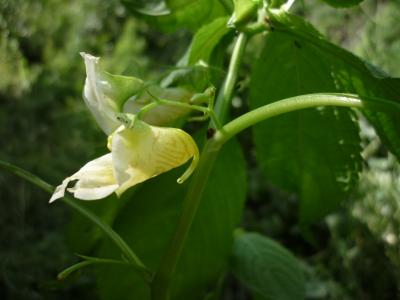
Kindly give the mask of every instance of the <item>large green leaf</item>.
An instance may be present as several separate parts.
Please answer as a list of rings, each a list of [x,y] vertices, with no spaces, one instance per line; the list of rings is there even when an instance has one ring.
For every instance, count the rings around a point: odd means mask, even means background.
[[[325,40],[311,25],[300,18],[286,13],[275,13],[271,15],[271,21],[276,32],[289,38],[301,39],[305,43],[317,49],[326,61],[330,61],[329,66],[331,72],[332,78],[336,85],[338,91],[342,91],[359,94],[361,96],[369,96],[383,98],[398,105],[400,102],[400,78],[392,78],[374,66],[365,62],[353,54]],[[378,112],[372,108],[364,111],[364,113],[377,131],[380,137],[391,152],[400,160],[400,112],[394,109],[391,114],[386,111],[384,113]]]
[[[351,111],[343,108],[323,108],[319,109],[309,109],[288,114],[267,121],[254,127],[254,135],[258,158],[262,168],[269,180],[290,191],[298,193],[301,199],[300,210],[300,220],[307,223],[314,221],[334,209],[345,196],[345,192],[349,190],[358,177],[358,172],[361,168],[360,143],[357,124]],[[316,48],[306,44],[302,41],[287,37],[281,34],[271,33],[268,38],[260,56],[256,61],[253,69],[250,95],[252,109],[288,97],[316,92],[333,92],[337,90],[335,84],[331,77],[329,65],[330,61],[325,59]]]
[[[235,226],[239,222],[245,196],[245,184],[244,159],[237,143],[232,142],[223,149],[216,162],[205,190],[204,195],[178,267],[173,286],[173,300],[195,299],[202,299],[208,290],[212,289],[221,273],[227,266],[227,262],[232,244],[232,233]],[[188,185],[176,185],[176,179],[182,171],[181,167],[180,169],[160,176],[144,184],[140,190],[135,193],[134,198],[121,212],[116,219],[114,227],[133,248],[138,255],[150,269],[156,270],[177,221],[183,197]],[[149,298],[149,290],[141,280],[127,270],[111,266],[99,267],[99,286],[102,299],[123,300],[128,298],[145,300]],[[119,257],[112,244],[105,244],[101,252],[101,257]]]
[[[357,180],[361,168],[360,143],[355,114],[348,109],[330,108],[320,108],[300,111],[269,120],[255,127],[254,132],[256,148],[262,168],[270,180],[281,187],[299,194],[301,200],[300,207],[300,220],[304,223],[310,223],[317,220],[337,207]],[[253,108],[292,96],[316,92],[350,92],[368,96],[375,96],[394,100],[398,99],[398,80],[377,78],[360,59],[348,52],[328,42],[309,24],[302,19],[283,12],[277,12],[270,15],[272,30],[269,34],[259,57],[255,62],[252,77],[250,97]],[[367,110],[366,114],[390,149],[395,153],[400,154],[399,140],[400,120],[398,111],[390,115]]]
[[[235,239],[233,250],[232,269],[234,273],[247,287],[260,296],[260,299],[281,300],[300,300],[305,298],[305,286],[304,277],[297,259],[285,248],[276,242],[268,238],[256,233],[240,233]]]

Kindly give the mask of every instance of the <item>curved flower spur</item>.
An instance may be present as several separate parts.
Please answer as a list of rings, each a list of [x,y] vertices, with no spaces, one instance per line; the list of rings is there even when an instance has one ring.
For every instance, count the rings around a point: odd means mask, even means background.
[[[193,158],[192,163],[186,171],[177,181],[182,184],[196,168],[199,157],[199,151],[192,137],[181,129],[173,128],[152,126],[142,121],[134,115],[120,113],[123,103],[134,94],[140,92],[142,81],[133,77],[117,76],[109,74],[114,81],[107,81],[104,77],[100,77],[95,68],[99,58],[86,54],[82,54],[85,60],[87,75],[84,91],[84,100],[101,128],[108,136],[108,147],[111,152],[87,163],[79,171],[67,178],[57,187],[50,200],[52,202],[64,196],[66,190],[73,193],[74,197],[83,200],[94,200],[104,198],[115,192],[119,196],[130,187],[181,165]],[[72,181],[76,181],[71,187],[67,187]],[[114,92],[122,83],[122,88]]]

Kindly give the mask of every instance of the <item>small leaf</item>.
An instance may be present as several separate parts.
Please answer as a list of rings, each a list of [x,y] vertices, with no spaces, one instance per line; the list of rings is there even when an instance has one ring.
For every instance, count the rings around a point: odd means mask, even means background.
[[[276,300],[300,300],[305,298],[305,286],[304,277],[297,259],[285,248],[273,240],[256,233],[239,233],[235,239],[233,250],[232,265],[232,269],[234,273],[240,280],[244,284],[263,299]]]

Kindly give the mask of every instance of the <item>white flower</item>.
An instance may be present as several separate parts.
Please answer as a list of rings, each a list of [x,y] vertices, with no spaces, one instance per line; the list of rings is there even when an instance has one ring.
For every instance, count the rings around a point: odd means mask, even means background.
[[[182,177],[178,179],[179,183],[183,182],[194,170],[198,162],[199,152],[196,144],[190,135],[180,129],[151,126],[139,120],[134,120],[134,125],[131,129],[121,125],[110,137],[109,146],[111,152],[84,165],[78,172],[67,178],[56,189],[50,200],[52,202],[64,196],[66,189],[79,199],[86,200],[94,200],[104,198],[115,192],[119,196],[130,187],[181,165],[193,158],[192,163]],[[76,180],[72,187],[68,188],[68,184]]]

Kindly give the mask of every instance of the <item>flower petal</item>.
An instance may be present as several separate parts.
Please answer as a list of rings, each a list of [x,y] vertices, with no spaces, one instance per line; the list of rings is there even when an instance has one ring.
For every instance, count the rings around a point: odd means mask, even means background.
[[[98,63],[100,58],[81,52],[81,56],[84,58],[86,69],[86,73],[87,75],[85,83],[83,97],[86,104],[96,120],[98,124],[107,135],[113,132],[120,125],[114,114],[117,110],[117,104],[107,97],[105,95],[105,89],[110,89],[108,82],[103,79],[98,69]]]
[[[114,174],[111,153],[109,153],[85,164],[78,172],[67,178],[56,189],[50,200],[52,202],[63,197],[66,189],[70,192],[74,194],[74,197],[83,200],[94,200],[104,198],[114,192],[118,187]],[[67,188],[68,184],[76,179],[77,181],[74,186],[70,188]]]
[[[135,120],[134,128],[126,128],[122,126],[112,135],[112,154],[116,180],[120,186],[116,192],[119,195],[130,187],[181,165],[193,157],[196,164],[199,152],[196,144],[190,135],[180,129],[151,126],[139,120]]]

